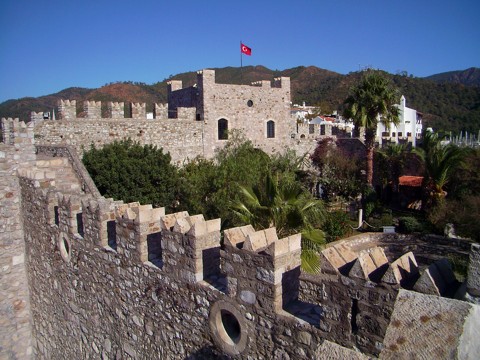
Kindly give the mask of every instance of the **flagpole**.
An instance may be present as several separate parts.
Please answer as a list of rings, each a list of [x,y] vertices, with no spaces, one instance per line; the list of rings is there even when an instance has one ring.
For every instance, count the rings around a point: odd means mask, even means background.
[[[242,41],[240,41],[240,46],[241,52],[240,50],[241,58],[241,85],[243,85],[243,58],[242,45]]]

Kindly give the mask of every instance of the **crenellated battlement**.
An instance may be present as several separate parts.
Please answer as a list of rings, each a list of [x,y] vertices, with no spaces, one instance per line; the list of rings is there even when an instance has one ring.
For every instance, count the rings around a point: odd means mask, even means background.
[[[88,100],[83,102],[83,110],[85,114],[85,118],[90,119],[98,119],[102,117],[101,114],[101,101],[88,101]]]
[[[77,118],[76,105],[76,100],[66,100],[60,99],[58,102],[58,113],[59,119],[64,120],[74,120]]]
[[[108,117],[111,118],[124,118],[125,115],[124,110],[124,102],[108,102],[107,106],[108,112]]]
[[[36,112],[32,111],[30,114],[30,118],[31,122],[36,122],[43,121],[44,119],[44,112]]]
[[[132,103],[130,104],[131,110],[131,114],[133,119],[146,119],[146,104],[144,103]]]

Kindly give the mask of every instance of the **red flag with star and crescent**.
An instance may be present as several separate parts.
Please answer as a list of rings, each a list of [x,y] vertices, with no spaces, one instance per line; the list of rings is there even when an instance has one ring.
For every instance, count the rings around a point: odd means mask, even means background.
[[[250,48],[242,43],[241,44],[241,53],[245,54],[246,55],[251,56],[252,51],[251,48]]]

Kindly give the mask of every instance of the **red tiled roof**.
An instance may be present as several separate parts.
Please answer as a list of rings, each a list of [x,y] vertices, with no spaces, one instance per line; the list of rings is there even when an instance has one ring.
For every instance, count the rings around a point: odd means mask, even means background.
[[[399,177],[399,185],[402,186],[421,187],[422,185],[423,177],[419,176],[403,176]]]

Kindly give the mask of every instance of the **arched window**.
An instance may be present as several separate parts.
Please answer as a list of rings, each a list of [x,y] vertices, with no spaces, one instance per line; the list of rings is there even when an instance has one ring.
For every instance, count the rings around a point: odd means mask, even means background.
[[[275,122],[271,120],[270,119],[267,123],[267,138],[275,138]]]
[[[218,139],[221,140],[227,140],[228,138],[228,120],[227,120],[223,118],[219,120],[218,121]]]

